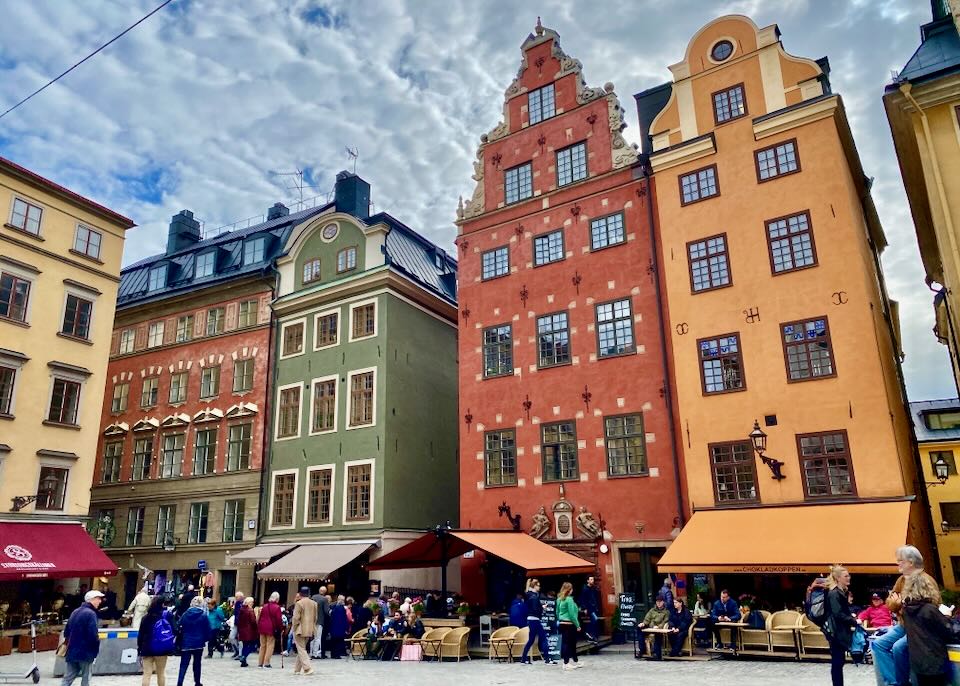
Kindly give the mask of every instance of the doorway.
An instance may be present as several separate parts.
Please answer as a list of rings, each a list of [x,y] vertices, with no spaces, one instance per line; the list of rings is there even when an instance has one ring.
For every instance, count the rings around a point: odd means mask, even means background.
[[[123,607],[125,608],[129,607],[132,603],[139,590],[140,574],[137,572],[124,572],[124,596]]]
[[[220,577],[219,598],[221,602],[230,598],[233,597],[236,591],[236,586],[237,570],[221,570],[219,573]]]
[[[662,580],[657,571],[657,565],[666,548],[634,548],[634,549],[620,549],[620,562],[622,582],[622,592],[634,593],[636,612],[641,618],[653,605]]]

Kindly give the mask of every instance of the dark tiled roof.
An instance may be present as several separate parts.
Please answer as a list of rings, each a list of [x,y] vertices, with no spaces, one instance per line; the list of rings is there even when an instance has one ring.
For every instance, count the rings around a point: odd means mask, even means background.
[[[672,94],[672,82],[668,82],[658,86],[636,93],[634,97],[637,105],[641,142],[642,153],[649,154],[653,152],[650,134],[650,127],[654,119],[667,104]]]
[[[391,227],[386,239],[385,251],[388,264],[422,286],[453,304],[457,304],[456,280],[457,262],[443,250],[387,213],[380,213],[368,218],[367,223],[371,225],[382,221]]]
[[[960,398],[952,398],[913,402],[909,403],[911,413],[915,426],[915,431],[918,443],[930,442],[953,441],[960,441],[960,429],[932,429],[928,428],[924,415],[951,410],[960,412]]]
[[[898,75],[898,83],[903,81],[918,82],[933,78],[941,74],[960,71],[960,36],[951,16],[922,26],[922,43]],[[897,84],[893,84],[888,88],[895,88]]]

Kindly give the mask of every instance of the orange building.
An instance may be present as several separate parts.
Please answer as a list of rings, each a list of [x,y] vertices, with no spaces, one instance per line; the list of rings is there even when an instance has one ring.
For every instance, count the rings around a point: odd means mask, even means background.
[[[744,16],[726,16],[707,24],[691,40],[682,61],[670,67],[674,81],[635,96],[657,191],[658,232],[678,409],[677,420],[684,456],[687,506],[694,514],[660,563],[660,570],[693,573],[811,573],[841,561],[860,573],[894,573],[894,548],[907,540],[928,547],[924,508],[917,502],[917,468],[900,369],[896,304],[886,294],[878,256],[886,244],[840,97],[830,90],[828,61],[793,57],[784,51],[776,24],[762,29]],[[766,576],[761,593],[787,596],[789,582]],[[713,581],[739,591],[753,583],[743,576]],[[759,420],[754,437],[764,453],[757,452],[749,434]]]

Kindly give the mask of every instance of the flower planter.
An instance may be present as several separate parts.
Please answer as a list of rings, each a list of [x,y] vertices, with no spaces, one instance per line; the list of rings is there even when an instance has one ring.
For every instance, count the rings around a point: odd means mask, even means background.
[[[36,648],[38,652],[56,650],[59,644],[59,633],[36,635]],[[23,635],[18,638],[17,650],[21,653],[27,653],[31,652],[31,637],[28,635]]]
[[[0,656],[4,656],[12,654],[13,649],[13,637],[0,637]]]

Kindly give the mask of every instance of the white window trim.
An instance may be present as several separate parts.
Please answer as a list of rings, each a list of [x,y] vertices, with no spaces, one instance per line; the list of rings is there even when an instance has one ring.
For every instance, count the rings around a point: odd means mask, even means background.
[[[14,370],[14,377],[13,386],[11,390],[11,398],[9,412],[9,416],[15,416],[16,410],[17,390],[21,382],[22,369],[27,360],[15,357],[0,354],[0,366]],[[49,403],[46,408],[47,414],[49,411]]]
[[[343,479],[344,477],[342,504],[342,524],[346,526],[370,524],[374,521],[375,515],[376,471],[374,458],[364,460],[344,461]],[[349,485],[349,467],[364,465],[369,464],[371,469],[370,480],[370,517],[365,520],[348,520],[347,515],[347,497]]]
[[[147,292],[156,292],[168,286],[169,264],[165,263],[161,264],[152,266],[148,269],[147,280],[148,281],[147,288]],[[161,285],[156,288],[151,288],[150,286],[152,279],[152,273],[163,270],[163,277]]]
[[[307,321],[306,317],[299,318],[287,321],[281,323],[281,328],[279,340],[279,359],[282,360],[288,359],[305,354],[306,350],[306,337],[307,331],[306,327]],[[296,353],[287,354],[283,354],[285,337],[285,332],[287,328],[297,324],[303,324],[303,329],[301,351]]]
[[[36,200],[30,199],[26,196],[19,194],[12,194],[8,216],[8,223],[17,230],[25,232],[39,237],[43,237],[44,219],[47,213],[48,209],[46,205]],[[13,215],[16,199],[26,203],[40,208],[41,212],[41,216],[36,235],[24,228],[17,227],[13,222]]]
[[[103,250],[103,232],[88,224],[81,222],[77,222],[74,235],[73,245],[71,246],[74,251],[94,260],[100,260]],[[77,250],[76,246],[78,234],[81,228],[85,229],[89,232],[98,234],[100,238],[99,248],[98,254],[94,256],[84,251]]]
[[[165,320],[158,320],[148,324],[147,337],[146,345],[147,349],[157,348],[164,345],[165,327]],[[160,342],[155,345],[151,345],[151,331],[155,326],[159,326],[160,336]]]
[[[296,516],[297,510],[299,470],[295,468],[294,469],[278,470],[271,471],[269,507],[267,515],[268,529],[273,530],[289,530],[297,528]],[[273,518],[276,477],[281,475],[294,474],[293,505],[292,511],[293,516],[291,525],[282,525],[278,526],[273,524]]]
[[[214,249],[201,252],[196,255],[194,267],[194,278],[200,279],[201,278],[207,278],[216,275],[217,272],[216,267],[218,249]],[[207,273],[201,275],[197,272],[200,265],[200,258],[206,258],[208,255],[212,257],[212,261],[211,270]]]
[[[348,341],[351,342],[362,340],[369,340],[378,337],[378,328],[379,311],[378,300],[375,298],[362,301],[351,303],[349,307],[349,322]],[[374,330],[372,334],[358,338],[354,338],[353,334],[354,328],[354,313],[357,308],[370,304],[374,304]]]
[[[313,315],[313,350],[318,351],[339,346],[342,340],[342,313],[340,308],[336,308],[319,312]],[[319,346],[317,344],[318,338],[317,333],[318,319],[334,314],[337,316],[337,339],[335,343]]]
[[[129,354],[135,351],[136,328],[128,328],[120,331],[118,342],[118,354]],[[130,343],[129,350],[124,350],[123,341],[124,334],[130,332]]]
[[[370,367],[368,368],[358,369],[349,371],[347,375],[347,386],[345,390],[347,406],[345,422],[345,430],[352,430],[372,428],[377,425],[377,367]],[[365,424],[353,426],[350,425],[350,419],[352,415],[352,378],[357,375],[366,373],[373,372],[373,394],[372,398],[373,420],[370,424]]]
[[[302,409],[304,397],[304,382],[297,382],[278,387],[276,398],[275,421],[274,420],[275,435],[274,440],[278,442],[301,438],[302,428]],[[300,388],[299,401],[299,406],[297,414],[297,431],[294,435],[283,437],[279,437],[281,404],[281,396],[283,391],[293,388]]]
[[[37,285],[39,273],[25,270],[5,260],[0,255],[0,272],[7,273],[21,280],[27,281],[29,285],[26,310],[24,314],[24,318],[21,323],[30,325],[31,321],[31,313],[35,296],[34,288]],[[59,324],[62,325],[62,318]]]
[[[58,327],[58,332],[63,333],[63,327],[67,304],[68,296],[72,295],[77,298],[91,303],[90,317],[88,324],[88,333],[87,337],[81,340],[94,341],[94,318],[96,307],[97,294],[78,288],[69,285],[65,285],[61,312]],[[68,336],[71,334],[64,334],[63,335]],[[77,336],[74,338],[81,338]]]
[[[339,375],[330,375],[326,376],[313,378],[310,383],[310,387],[311,395],[309,401],[310,406],[309,415],[308,435],[312,436],[336,433],[338,429],[338,422],[339,418],[338,414],[340,397],[339,382]],[[334,429],[318,431],[313,431],[314,417],[315,417],[314,388],[317,383],[331,381],[335,381],[334,424]]]
[[[336,464],[331,463],[308,467],[306,474],[303,519],[305,528],[332,527],[333,525],[335,504],[336,500]],[[325,522],[309,523],[308,519],[310,476],[313,471],[331,470],[330,518]],[[272,515],[272,505],[271,507],[271,517]]]

